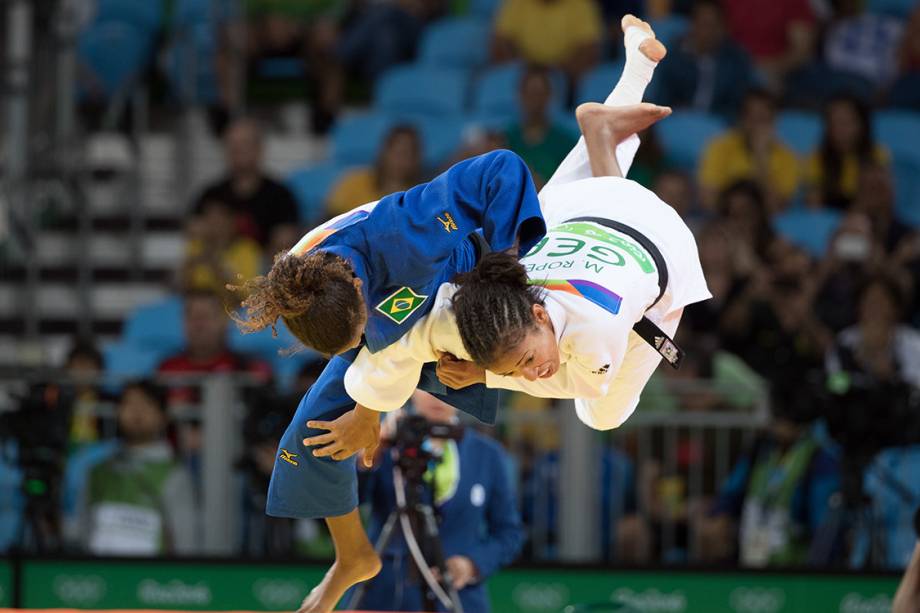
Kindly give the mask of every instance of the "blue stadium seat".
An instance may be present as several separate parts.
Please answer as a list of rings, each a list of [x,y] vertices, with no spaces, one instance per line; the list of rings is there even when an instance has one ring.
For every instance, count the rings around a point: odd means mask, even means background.
[[[655,33],[656,38],[662,42],[665,46],[670,48],[676,45],[679,40],[687,31],[689,27],[689,20],[685,17],[676,14],[660,19],[651,20],[650,23]]]
[[[336,163],[343,165],[363,165],[372,163],[375,159],[381,143],[395,122],[394,117],[378,112],[369,112],[364,114],[348,116],[341,119],[336,123],[331,136],[332,150],[332,156]]]
[[[162,360],[182,350],[185,344],[183,317],[183,303],[180,297],[173,296],[163,300],[139,307],[129,314],[125,321],[122,336],[124,344],[155,353]]]
[[[602,64],[589,71],[581,80],[578,85],[576,95],[576,104],[593,101],[594,102],[604,102],[616,84],[623,70],[624,60]]]
[[[892,170],[894,177],[896,205],[896,215],[901,221],[914,227],[920,229],[920,161],[901,157],[894,160]]]
[[[464,116],[450,116],[438,118],[426,118],[420,117],[409,121],[419,130],[423,149],[423,162],[427,168],[437,170],[450,161],[451,156],[456,153],[461,145],[466,124]]]
[[[917,5],[916,0],[868,0],[866,7],[867,12],[879,14],[886,14],[901,17],[907,17]]]
[[[799,156],[806,157],[816,150],[820,143],[823,132],[822,120],[818,114],[801,111],[783,111],[777,119],[777,131],[781,140],[791,148]]]
[[[466,71],[455,69],[448,69],[424,65],[412,64],[398,67],[388,71],[377,81],[373,104],[377,110],[402,115],[426,115],[433,116],[459,114],[463,111],[466,103],[469,75]]]
[[[196,23],[183,28],[181,33],[175,37],[164,55],[165,72],[173,95],[180,101],[193,104],[197,103],[212,104],[218,100],[218,86],[214,63],[217,50],[216,38],[212,24],[206,23]]]
[[[163,2],[155,0],[97,0],[94,24],[98,24],[114,22],[133,25],[146,34],[154,35],[164,23]]]
[[[495,115],[501,117],[517,117],[519,110],[519,85],[524,68],[522,64],[514,62],[505,64],[492,68],[481,75],[476,84],[473,99],[473,112],[478,115]],[[554,71],[551,75],[553,90],[551,105],[553,111],[564,108],[565,90],[565,78],[560,74]]]
[[[323,214],[325,201],[330,191],[342,174],[346,171],[346,167],[331,161],[327,161],[316,165],[303,167],[290,172],[285,179],[285,184],[293,193],[298,203],[300,219],[301,223],[311,227],[319,222]]]
[[[700,112],[679,110],[665,120],[656,125],[656,134],[666,153],[674,163],[682,168],[690,170],[695,169],[701,155],[710,141],[724,132],[726,128],[724,121],[718,116]]]
[[[297,341],[280,320],[277,326],[278,337],[274,339],[271,327],[256,332],[247,334],[242,333],[237,325],[229,325],[227,329],[227,340],[229,348],[235,352],[255,357],[271,362],[278,356],[279,352],[296,345]]]
[[[501,0],[469,0],[469,13],[474,16],[490,20],[492,19],[501,3]]]
[[[841,219],[841,212],[824,209],[816,209],[802,208],[787,211],[775,217],[773,221],[774,230],[793,244],[805,250],[814,258],[822,258],[826,254],[828,244],[836,231]]]
[[[920,119],[920,113],[905,111],[880,111],[874,116],[875,134],[878,141],[889,149],[896,160],[910,160],[920,164]]]
[[[152,42],[150,35],[133,26],[123,23],[107,22],[94,25],[80,34],[78,45],[79,60],[89,69],[95,79],[95,84],[99,86],[106,97],[110,97],[123,88],[129,85],[146,67],[151,56]]]
[[[488,59],[491,25],[485,20],[473,17],[454,17],[440,20],[427,27],[424,32],[420,45],[419,63],[452,68],[472,69],[484,65]]]
[[[117,342],[107,345],[103,350],[106,376],[111,376],[110,382],[106,387],[118,389],[123,382],[129,379],[149,377],[154,375],[161,361],[160,355],[155,351],[138,346],[128,342]]]
[[[172,21],[174,26],[181,26],[195,25],[207,23],[212,25],[218,22],[223,21],[233,16],[234,0],[176,0],[172,13]]]

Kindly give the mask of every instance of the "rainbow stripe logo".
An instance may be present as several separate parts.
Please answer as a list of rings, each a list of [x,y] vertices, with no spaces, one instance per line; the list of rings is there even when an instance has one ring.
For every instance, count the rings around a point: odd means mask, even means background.
[[[311,250],[337,231],[343,228],[365,219],[369,216],[369,212],[365,210],[358,210],[346,214],[326,225],[318,227],[306,234],[290,252],[296,255],[303,255]]]
[[[554,279],[541,280],[531,280],[530,284],[540,285],[549,290],[569,293],[583,298],[597,305],[615,315],[619,313],[622,297],[596,283],[590,281],[574,279],[570,280]]]

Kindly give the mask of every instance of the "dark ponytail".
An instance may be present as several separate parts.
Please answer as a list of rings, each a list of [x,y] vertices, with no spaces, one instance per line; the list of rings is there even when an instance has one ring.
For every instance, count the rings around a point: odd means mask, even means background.
[[[280,316],[294,336],[307,346],[321,353],[329,355],[340,353],[357,337],[363,324],[364,302],[354,283],[355,277],[351,268],[345,260],[333,254],[319,250],[314,250],[304,255],[282,253],[276,256],[274,265],[267,275],[254,278],[240,287],[229,287],[243,292],[246,296],[241,305],[246,309],[246,318],[233,317],[243,333],[255,332],[270,326],[275,334],[276,321]]]
[[[514,255],[503,252],[493,252],[484,256],[472,271],[455,276],[454,282],[460,286],[452,301],[458,327],[464,347],[479,366],[488,367],[503,353],[517,346],[536,325],[532,308],[534,304],[543,304],[543,288],[529,284],[525,268]]]

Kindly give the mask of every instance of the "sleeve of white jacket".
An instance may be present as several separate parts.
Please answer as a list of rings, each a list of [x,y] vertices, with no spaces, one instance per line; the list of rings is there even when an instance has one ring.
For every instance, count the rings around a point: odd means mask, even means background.
[[[344,384],[348,395],[359,404],[376,411],[387,412],[401,408],[409,399],[417,387],[423,364],[407,350],[401,340],[376,353],[371,353],[365,346],[345,373]]]
[[[608,393],[603,398],[591,399],[575,399],[576,412],[580,420],[591,428],[598,430],[609,430],[620,426],[631,416],[638,404],[644,388],[661,361],[661,355],[634,332],[630,332],[625,356],[611,383]],[[671,314],[662,321],[656,322],[669,336],[674,337],[682,314],[682,309]]]

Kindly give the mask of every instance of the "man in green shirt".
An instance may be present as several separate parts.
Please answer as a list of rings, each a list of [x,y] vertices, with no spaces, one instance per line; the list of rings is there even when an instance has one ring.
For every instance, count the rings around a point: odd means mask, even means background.
[[[520,120],[508,128],[505,135],[509,148],[523,158],[531,170],[538,188],[545,183],[576,143],[577,139],[569,130],[553,121],[550,115],[549,108],[552,95],[552,85],[547,68],[532,66],[526,69],[521,79],[519,92],[520,104]]]

